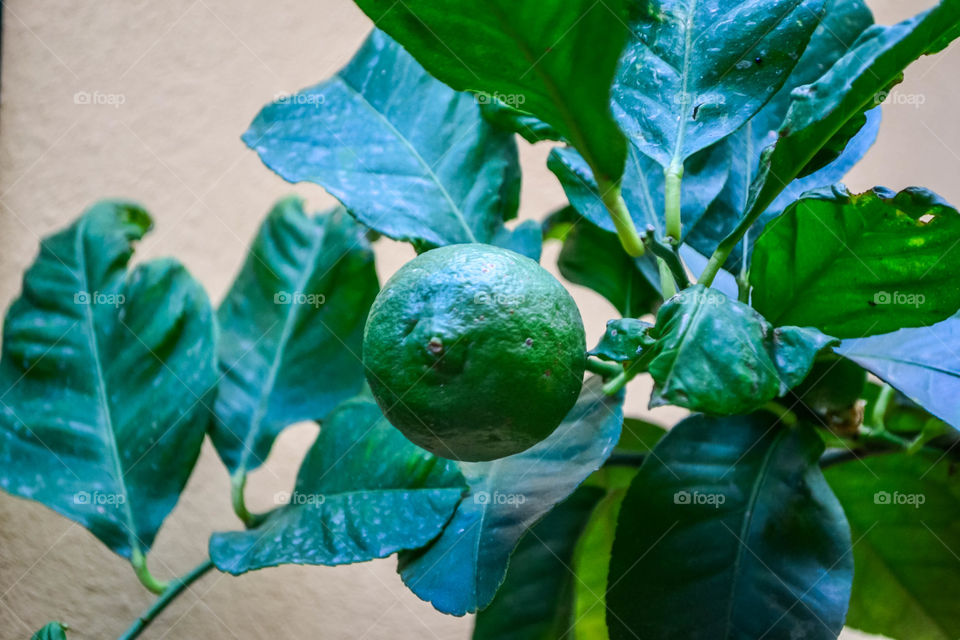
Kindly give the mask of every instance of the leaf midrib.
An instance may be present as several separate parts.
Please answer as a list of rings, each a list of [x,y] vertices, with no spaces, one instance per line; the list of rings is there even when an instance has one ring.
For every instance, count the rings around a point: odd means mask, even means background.
[[[93,315],[93,299],[89,304],[83,305],[86,331],[96,377],[98,402],[101,407],[101,414],[106,421],[105,428],[111,461],[114,474],[124,497],[123,512],[127,522],[127,537],[133,554],[138,551],[142,551],[132,510],[130,496],[125,480],[125,475],[120,460],[120,453],[114,429],[113,418],[106,390],[106,382]],[[86,254],[83,246],[86,233],[87,219],[83,218],[75,235],[74,246],[79,262],[82,290],[88,292],[92,291],[87,270]]]
[[[755,512],[755,507],[761,490],[771,467],[771,462],[774,454],[789,431],[782,428],[780,432],[776,437],[765,454],[758,473],[751,489],[751,493],[746,506],[747,511],[738,535],[736,555],[733,566],[730,590],[730,599],[728,605],[723,638],[729,638],[733,623],[733,613],[738,582],[739,582],[744,547],[746,546],[746,537],[751,526]]]
[[[436,186],[450,206],[452,212],[462,226],[470,242],[477,242],[477,238],[470,227],[464,213],[456,203],[433,169],[419,152],[410,142],[393,124],[387,117],[373,106],[364,95],[352,86],[341,74],[337,74],[336,79],[340,81],[341,85],[384,124],[396,137],[422,167],[427,175]]]
[[[873,360],[879,360],[916,367],[950,376],[955,378],[960,377],[960,371],[955,371],[930,365],[930,364],[899,357],[886,356],[881,354],[859,354],[856,352],[849,352],[842,355],[848,358],[856,357]]]

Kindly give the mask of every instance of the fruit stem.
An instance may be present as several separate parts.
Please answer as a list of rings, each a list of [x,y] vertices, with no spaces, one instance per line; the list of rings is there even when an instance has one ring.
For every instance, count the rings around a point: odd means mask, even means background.
[[[588,358],[586,362],[586,370],[592,373],[599,375],[605,379],[609,379],[615,377],[623,372],[623,367],[617,364],[606,362],[592,358]]]
[[[117,640],[132,640],[140,635],[162,611],[190,585],[213,568],[212,560],[207,559],[184,576],[173,580],[162,592],[154,603],[120,636]]]
[[[644,256],[645,248],[623,198],[619,181],[612,182],[596,174],[597,178],[598,189],[602,200],[612,220],[622,246],[628,255],[635,257]]]

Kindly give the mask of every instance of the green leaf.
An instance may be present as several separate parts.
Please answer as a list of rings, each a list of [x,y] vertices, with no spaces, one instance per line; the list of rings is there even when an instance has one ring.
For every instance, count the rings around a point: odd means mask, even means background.
[[[490,603],[505,576],[509,559],[522,535],[556,504],[568,497],[583,480],[602,465],[619,439],[622,421],[622,395],[608,396],[603,393],[601,379],[593,377],[587,380],[575,407],[550,437],[524,452],[494,461],[479,463],[460,463],[460,468],[467,480],[469,491],[442,534],[428,548],[400,554],[399,570],[404,583],[419,597],[430,602],[441,612],[458,615],[483,609]]]
[[[67,640],[66,632],[68,628],[67,626],[59,622],[50,622],[31,636],[31,640]]]
[[[776,141],[779,129],[790,105],[792,92],[797,88],[817,80],[852,47],[858,36],[873,24],[873,16],[862,0],[828,0],[824,16],[800,59],[785,83],[763,108],[727,139],[725,145],[729,157],[724,164],[729,165],[729,176],[719,196],[711,202],[705,212],[688,226],[685,240],[702,253],[711,254],[723,238],[733,231],[747,207],[750,184],[759,171],[762,151]],[[881,118],[878,108],[868,112],[868,124],[852,139],[840,157],[828,166],[808,177],[793,181],[766,210],[744,239],[749,253],[756,238],[767,222],[778,215],[804,192],[838,183],[855,164],[860,161],[877,137]],[[734,251],[726,264],[731,270],[739,269],[742,256],[742,247]]]
[[[960,430],[960,405],[956,402],[960,388],[960,359],[956,347],[960,342],[960,316],[955,316],[930,327],[904,329],[891,333],[860,339],[844,340],[834,351],[852,360],[903,393],[932,414]]]
[[[860,195],[851,195],[843,186],[807,194],[767,227],[757,242],[750,277],[753,288],[754,307],[773,323],[811,326],[841,338],[855,338],[892,331],[899,328],[929,325],[945,319],[960,309],[960,290],[955,275],[960,268],[960,252],[954,249],[960,238],[960,213],[927,190],[911,188],[897,194],[878,188]]]
[[[493,128],[482,119],[476,100],[469,94],[457,93],[430,77],[403,49],[380,32],[374,31],[350,63],[332,79],[264,107],[242,139],[258,153],[265,164],[286,180],[317,182],[340,200],[359,221],[388,237],[436,245],[489,241],[506,220],[516,216],[520,175],[515,141],[510,134]]]
[[[378,289],[373,253],[361,227],[340,208],[314,216],[306,216],[301,199],[293,197],[278,201],[262,225],[245,262],[217,314],[221,330],[219,358],[222,375],[211,433],[215,446],[230,471],[243,473],[261,466],[281,429],[299,421],[323,419],[337,404],[359,393],[365,379],[360,353],[365,319]]]
[[[534,3],[519,3],[506,0],[492,0],[481,5],[450,0],[407,0],[399,4],[390,0],[356,0],[359,7],[382,29],[398,41],[434,76],[455,89],[476,91],[521,109],[549,126],[573,145],[608,182],[615,182],[623,172],[626,150],[624,138],[613,119],[610,109],[610,91],[620,54],[629,36],[626,0],[598,3],[591,0],[546,0]]]
[[[818,352],[837,341],[815,330],[795,327],[774,327],[748,306],[730,299],[717,291],[697,285],[685,290],[665,303],[658,313],[656,325],[647,334],[655,343],[649,349],[649,370],[656,383],[650,403],[651,407],[671,404],[713,414],[743,414],[785,393],[805,379]]]
[[[648,330],[652,328],[651,323],[631,318],[608,320],[605,332],[597,346],[587,353],[590,355],[613,361],[620,362],[635,360],[643,347],[650,347],[653,342],[648,336]]]
[[[299,472],[294,493],[281,497],[287,504],[269,514],[262,524],[248,531],[215,533],[210,540],[210,556],[219,570],[236,575],[261,568],[287,564],[338,565],[386,557],[398,551],[423,546],[440,533],[464,493],[464,481],[454,462],[439,458],[413,445],[385,419],[374,401],[365,398],[344,402],[322,427]]]
[[[826,477],[843,506],[852,531],[855,574],[847,625],[872,633],[909,640],[950,640],[960,636],[960,614],[954,596],[960,588],[960,561],[957,556],[960,545],[960,484],[950,462],[935,464],[919,456],[892,455],[845,463],[827,469]]]
[[[635,260],[624,251],[617,236],[596,226],[587,220],[578,216],[565,235],[558,259],[558,267],[562,276],[572,283],[587,287],[604,297],[625,317],[636,317],[654,311],[661,301],[660,293],[643,273]]]
[[[574,582],[574,623],[572,636],[578,640],[608,640],[609,636],[606,621],[606,595],[611,553],[613,547],[617,521],[621,505],[626,494],[626,487],[619,487],[610,491],[595,508],[576,546],[572,568],[576,578]]]
[[[203,397],[216,383],[213,310],[204,291],[180,264],[168,259],[146,263],[127,273],[133,244],[151,228],[150,216],[136,204],[106,200],[92,207],[70,227],[43,240],[39,256],[25,274],[23,292],[10,308],[5,321],[0,378],[0,485],[8,493],[38,501],[87,528],[117,554],[129,558],[146,553],[167,514],[173,509],[200,452],[207,419]]]
[[[810,428],[785,428],[767,414],[725,418],[691,417],[674,427],[660,443],[635,478],[621,507],[610,567],[607,620],[613,640],[640,638],[707,640],[774,638],[835,639],[843,626],[852,577],[851,536],[839,504],[822,476],[817,462],[824,445]]]
[[[635,225],[642,230],[651,225],[662,236],[665,227],[664,214],[664,172],[657,162],[645,155],[632,140],[628,146],[627,162],[622,180],[622,195]],[[554,148],[548,158],[548,167],[558,178],[570,202],[582,216],[602,229],[611,232],[615,230],[590,167],[573,148]],[[724,142],[709,148],[689,159],[685,168],[681,201],[681,214],[686,226],[693,226],[723,188],[729,172],[728,150]]]
[[[631,451],[645,453],[651,451],[667,432],[663,426],[644,420],[628,417],[624,419],[623,432],[620,440],[617,444],[617,449],[625,449]]]
[[[688,157],[731,134],[759,110],[784,83],[806,47],[823,13],[824,0],[751,1],[695,0],[653,0],[633,24],[634,37],[623,56],[614,87],[614,114],[627,136],[638,144],[642,152],[657,161],[663,167],[680,166]]]
[[[745,218],[754,218],[767,208],[790,182],[805,173],[826,147],[836,146],[836,136],[849,137],[850,122],[861,119],[866,111],[880,104],[891,87],[900,82],[903,70],[916,59],[939,51],[960,34],[960,0],[943,0],[937,7],[893,26],[876,26],[864,32],[855,46],[815,82],[792,93],[792,102],[774,145],[766,150],[757,176],[751,189],[750,203]]]
[[[552,509],[540,522],[526,532],[511,557],[506,577],[491,605],[476,615],[473,640],[549,640],[564,637],[570,632],[574,621],[573,610],[574,575],[571,570],[575,545],[592,511],[605,493],[597,487],[581,486],[566,500]]]

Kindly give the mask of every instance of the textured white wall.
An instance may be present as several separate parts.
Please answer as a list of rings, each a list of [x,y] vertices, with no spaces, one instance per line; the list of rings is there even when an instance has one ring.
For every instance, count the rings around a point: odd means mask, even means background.
[[[295,190],[317,209],[332,202],[318,187],[287,185],[266,169],[238,138],[263,103],[326,78],[348,60],[371,26],[349,0],[169,0],[161,3],[142,0],[8,0],[3,3],[4,18],[0,128],[0,304],[4,309],[19,291],[21,273],[35,257],[39,238],[65,225],[93,201],[103,197],[125,197],[141,201],[156,218],[156,229],[140,247],[137,260],[172,254],[182,260],[218,302],[228,286],[263,215],[277,197]],[[471,621],[442,616],[403,589],[391,560],[340,568],[284,567],[235,578],[213,574],[197,584],[144,635],[149,638],[309,638],[338,639],[468,638]],[[74,628],[73,639],[115,638],[151,600],[126,565],[81,528],[38,505],[0,494],[0,640],[25,637],[50,619],[63,619]],[[918,183],[960,204],[960,89],[956,82],[960,51],[956,48],[913,67],[899,93],[925,96],[922,107],[888,106],[880,142],[847,183],[858,190],[881,184],[895,189]],[[203,557],[210,532],[238,527],[229,507],[227,474],[207,447],[179,505],[162,530],[150,563],[162,579],[184,572]],[[266,508],[273,494],[290,486],[303,451],[316,431],[302,424],[281,437],[268,464],[250,479],[251,505]],[[544,167],[547,148],[524,148],[523,216],[539,216],[564,202],[561,190]],[[592,340],[600,334],[613,309],[593,293],[574,288]],[[407,246],[382,241],[377,249],[381,274],[386,277],[414,254]],[[872,3],[881,21],[898,20],[932,2],[881,0]],[[118,106],[75,104],[77,92],[113,97]],[[638,414],[645,404],[645,388],[633,385],[628,409]],[[553,264],[557,247],[547,249],[543,263]]]

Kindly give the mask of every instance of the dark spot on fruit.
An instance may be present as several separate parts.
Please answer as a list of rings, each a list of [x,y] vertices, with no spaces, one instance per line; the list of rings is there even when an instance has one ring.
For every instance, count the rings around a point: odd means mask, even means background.
[[[547,378],[551,377],[552,373],[553,372],[549,369],[545,370],[543,375]]]
[[[434,337],[430,339],[427,345],[428,350],[434,355],[438,355],[442,353],[444,349],[444,347],[442,339],[438,337]]]
[[[528,337],[525,341],[524,344],[528,347],[532,346],[533,344],[533,339]]]
[[[758,65],[762,65],[763,63],[763,58],[761,57],[756,57],[755,59],[755,63]]]
[[[618,334],[618,330],[616,329],[612,329],[610,332],[611,337],[616,337]]]

